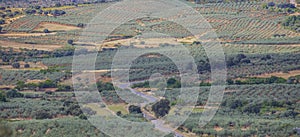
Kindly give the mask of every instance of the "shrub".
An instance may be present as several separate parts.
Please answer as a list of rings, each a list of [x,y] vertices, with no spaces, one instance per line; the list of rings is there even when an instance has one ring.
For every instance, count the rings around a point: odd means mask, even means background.
[[[170,109],[170,101],[166,99],[163,99],[153,105],[152,106],[152,111],[154,111],[156,117],[162,117],[168,114]]]
[[[36,111],[35,115],[34,113],[34,118],[37,119],[51,119],[52,117],[52,115],[48,112],[44,110],[38,110],[40,111]]]
[[[9,62],[10,60],[8,56],[4,55],[3,57],[2,55],[2,62]],[[1,31],[1,30],[0,29],[0,31]]]
[[[275,3],[273,2],[269,2],[268,5],[270,7],[274,7],[275,5]]]
[[[293,15],[294,16],[289,16],[282,22],[282,26],[286,27],[297,32],[300,32],[299,28],[297,24],[299,24],[300,22],[300,15],[297,16]]]
[[[20,68],[20,63],[16,62],[12,64],[12,67],[15,68]]]
[[[79,117],[80,119],[87,120],[87,116],[83,115],[85,114],[80,114]]]
[[[73,42],[73,40],[68,40],[67,43],[71,45],[73,45],[74,40]]]
[[[122,114],[122,112],[121,111],[117,111],[116,115],[119,116],[123,115]]]
[[[0,93],[0,102],[6,102],[7,101],[5,95],[2,93]]]
[[[104,83],[100,81],[98,82],[97,83],[97,87],[100,93],[101,92],[105,90],[110,91],[111,90],[115,90],[113,84],[108,82],[106,83]]]
[[[55,88],[56,87],[56,83],[54,81],[50,80],[46,80],[46,81],[39,83],[39,87],[42,88]]]
[[[278,6],[276,7],[281,8],[296,8],[294,4],[286,3],[281,3],[283,4],[278,4]]]
[[[3,24],[5,24],[5,20],[1,19],[0,18],[0,22],[1,26]]]
[[[57,91],[72,91],[72,87],[68,85],[58,85],[58,87]]]
[[[61,3],[57,3],[56,2],[55,7],[61,7],[62,6]]]
[[[30,65],[29,64],[25,64],[24,67],[25,68],[30,68]]]
[[[78,22],[77,27],[79,27],[83,28],[84,26],[84,24],[83,23],[79,23]]]
[[[176,78],[171,78],[167,80],[167,87],[170,88],[180,88],[181,86],[181,85],[180,81],[175,79]]]
[[[44,29],[43,32],[46,33],[50,33],[50,31],[48,29]]]
[[[131,105],[130,105],[128,109],[130,113],[142,113],[141,108],[137,106]]]
[[[11,90],[6,93],[6,97],[11,98],[19,98],[25,96],[23,94],[18,92],[15,90]]]

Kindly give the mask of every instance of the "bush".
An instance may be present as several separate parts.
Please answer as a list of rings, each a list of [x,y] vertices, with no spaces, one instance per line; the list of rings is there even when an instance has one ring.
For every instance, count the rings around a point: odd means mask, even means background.
[[[55,7],[61,7],[62,6],[61,3],[57,3],[56,2]]]
[[[40,111],[36,111],[35,115],[34,113],[34,118],[37,119],[51,119],[52,117],[52,115],[46,111],[44,110],[38,110]]]
[[[83,115],[85,114],[80,114],[79,117],[80,119],[87,120],[87,116]]]
[[[113,84],[108,82],[106,83],[104,83],[100,81],[98,82],[97,83],[97,87],[100,93],[101,92],[105,90],[108,91],[115,90]]]
[[[84,113],[81,111],[83,110],[81,110],[79,105],[78,104],[71,101],[67,101],[63,103],[65,104],[64,105],[66,108],[66,112],[68,115],[79,116]]]
[[[123,115],[122,114],[122,112],[121,111],[117,111],[116,115],[119,116]]]
[[[278,6],[276,7],[281,8],[296,8],[294,4],[286,3],[281,3],[283,4],[278,4]]]
[[[171,78],[167,80],[167,87],[170,88],[180,88],[181,86],[181,85],[180,81],[175,79],[176,78]]]
[[[20,68],[20,63],[16,62],[12,64],[12,67],[15,68]]]
[[[132,88],[150,88],[149,81],[144,81],[146,82],[138,83],[133,84]]]
[[[2,93],[0,93],[0,102],[6,102],[7,101],[5,95]]]
[[[295,15],[291,16],[289,16],[282,22],[282,26],[286,27],[297,32],[300,32],[299,26],[296,24],[300,24],[300,15],[297,16]]]
[[[84,26],[84,24],[83,23],[79,23],[78,25],[77,23],[77,27],[83,28]]]
[[[141,108],[137,106],[131,105],[130,105],[128,109],[129,111],[129,113],[137,113],[135,114],[139,113],[142,113]]]
[[[39,83],[39,87],[42,88],[55,88],[56,87],[56,83],[54,81],[50,80],[46,80],[46,81]]]
[[[72,87],[68,85],[58,85],[58,87],[57,91],[72,91]]]
[[[50,33],[50,31],[48,29],[44,29],[43,32],[46,33]]]
[[[67,43],[71,45],[73,45],[74,40],[73,42],[73,40],[68,40]]]
[[[152,106],[152,110],[155,114],[155,115],[157,118],[162,117],[168,114],[170,109],[170,101],[166,99],[163,99],[153,105]]]
[[[53,10],[53,12],[52,10],[50,14],[55,15],[53,16],[58,16],[66,14],[66,12],[62,10]]]
[[[0,18],[0,22],[1,26],[3,24],[5,24],[5,20],[1,19]]]
[[[23,94],[18,92],[15,90],[11,90],[7,92],[6,95],[7,98],[19,98],[25,96]]]
[[[25,64],[24,67],[25,68],[30,68],[30,65],[29,64]]]
[[[9,62],[10,60],[10,58],[9,57],[4,55],[3,57],[2,55],[2,62]]]
[[[269,2],[268,5],[270,7],[274,7],[275,5],[275,3],[273,2]]]
[[[18,81],[15,88],[19,90],[23,90],[24,89],[26,84],[25,83],[24,81]]]

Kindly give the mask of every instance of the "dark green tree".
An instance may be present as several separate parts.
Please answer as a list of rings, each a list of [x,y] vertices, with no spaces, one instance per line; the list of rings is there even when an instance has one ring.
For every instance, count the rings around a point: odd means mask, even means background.
[[[42,88],[55,88],[57,85],[54,81],[50,80],[46,80],[46,81],[39,83],[39,87]]]
[[[43,32],[46,33],[50,33],[50,31],[48,29],[44,29]]]
[[[44,110],[40,110],[36,111],[36,113],[34,114],[34,118],[37,119],[51,119],[53,117],[48,111]]]
[[[157,118],[162,117],[168,114],[170,109],[170,101],[166,99],[163,99],[153,105],[152,106],[152,110],[155,114],[155,115]]]
[[[16,85],[16,89],[21,90],[23,90],[25,86],[25,82],[23,81],[18,81]]]
[[[30,68],[30,66],[27,62],[24,66],[24,68]]]
[[[129,113],[136,113],[134,114],[142,113],[141,108],[139,106],[131,105],[130,105],[128,109]]]
[[[5,95],[4,94],[0,92],[0,102],[6,102],[7,101]]]
[[[2,62],[9,62],[10,60],[8,56],[4,55],[2,57]]]
[[[18,92],[15,90],[11,90],[7,92],[6,95],[7,98],[19,98],[25,96],[23,94]]]
[[[122,112],[121,111],[117,111],[116,115],[119,116],[123,115],[122,114]]]
[[[71,45],[73,45],[74,40],[73,42],[73,40],[68,40],[67,43]]]
[[[83,28],[84,26],[84,24],[83,23],[79,23],[78,22],[77,27]]]
[[[16,62],[12,64],[12,67],[15,68],[20,68],[20,63]]]

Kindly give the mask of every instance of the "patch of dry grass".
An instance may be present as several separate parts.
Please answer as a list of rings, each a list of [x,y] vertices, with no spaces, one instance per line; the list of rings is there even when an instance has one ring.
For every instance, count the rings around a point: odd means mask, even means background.
[[[251,76],[254,77],[263,78],[267,78],[273,76],[281,77],[285,79],[287,79],[292,76],[300,75],[300,70],[294,70],[292,71],[287,72],[289,73],[280,72],[268,73],[259,75]]]
[[[112,105],[108,105],[107,107],[111,110],[116,113],[116,112],[121,111],[122,114],[128,114],[127,107],[126,109],[127,105],[125,104],[114,104]]]
[[[43,29],[47,29],[51,32],[52,31],[64,31],[77,30],[82,28],[80,28],[75,26],[62,24],[57,23],[43,22],[39,24],[33,31],[42,32],[45,30]]]
[[[46,45],[40,44],[29,44],[21,43],[10,41],[6,41],[0,40],[0,45],[3,47],[10,47],[18,50],[18,49],[22,48],[31,49],[43,50],[48,51],[52,51],[56,49],[62,48],[64,46],[62,45],[54,45],[46,44],[48,45],[44,44]]]

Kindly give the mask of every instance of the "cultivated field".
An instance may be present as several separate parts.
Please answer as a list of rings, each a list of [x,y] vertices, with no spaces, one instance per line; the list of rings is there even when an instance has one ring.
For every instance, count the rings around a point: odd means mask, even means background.
[[[82,36],[82,32],[99,13],[118,1],[94,1],[88,0],[44,1],[22,0],[16,1],[9,0],[0,2],[0,121],[0,137],[59,136],[81,137],[85,136],[94,137],[99,136],[104,137],[108,136],[89,122],[88,118],[104,116],[106,120],[118,117],[127,121],[152,123],[160,131],[164,131],[155,120],[160,119],[168,129],[173,125],[168,120],[179,122],[177,115],[190,115],[176,130],[166,137],[171,137],[175,134],[189,137],[208,136],[255,137],[295,137],[300,135],[300,30],[300,9],[291,1],[278,0],[272,1],[234,0],[209,1],[180,0],[185,4],[189,5],[201,14],[210,24],[217,36],[225,56],[225,67],[216,53],[208,54],[203,45],[203,41],[198,41],[183,26],[159,17],[145,17],[131,20],[114,29],[103,43],[79,41]],[[124,71],[124,68],[112,70],[112,64],[120,47],[130,49],[147,50],[151,52],[143,55],[130,62],[129,79],[133,84],[113,83],[112,73]],[[225,82],[224,99],[220,102],[208,104],[211,86]],[[180,71],[173,60],[186,65],[187,71],[195,70],[199,76],[194,83],[182,81]],[[187,95],[181,86],[199,86],[200,91],[195,99],[195,106],[192,106],[190,100],[181,98]],[[79,71],[72,68],[74,56],[79,56],[78,62],[88,63],[95,61],[95,69]],[[198,126],[199,120],[205,113],[207,108],[215,109],[220,106],[214,117],[203,127]],[[212,70],[212,65],[218,70],[226,68],[226,81],[213,81]],[[100,96],[81,96],[86,103],[82,105],[76,99],[75,92],[79,91],[85,95],[90,95],[96,87]],[[195,63],[186,60],[182,51],[174,46],[182,43]],[[113,131],[124,133],[134,128],[114,127]],[[175,54],[173,59],[158,53],[163,51]],[[164,34],[172,38],[150,37],[154,33]],[[128,50],[125,60],[132,55],[136,54],[137,50]],[[97,53],[96,60],[87,58],[82,55],[91,55]],[[161,74],[163,78],[149,81],[154,75]],[[214,65],[209,57],[217,57]],[[184,107],[179,109],[175,106],[187,103]],[[93,36],[102,36],[102,33],[94,32]],[[146,4],[138,9],[149,8]],[[132,7],[128,6],[125,10],[132,11]],[[149,131],[144,127],[138,127],[142,130]],[[117,93],[126,94],[125,98]],[[126,98],[133,102],[125,102]],[[194,107],[191,113],[187,112]]]

